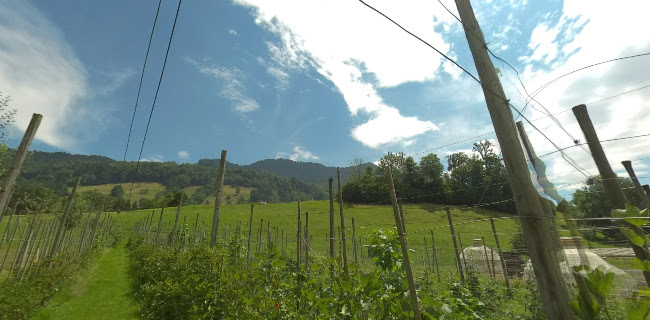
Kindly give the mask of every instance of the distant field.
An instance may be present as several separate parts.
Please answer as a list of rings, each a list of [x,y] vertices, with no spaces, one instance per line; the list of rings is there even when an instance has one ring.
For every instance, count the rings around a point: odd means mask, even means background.
[[[141,198],[154,199],[157,193],[165,190],[165,187],[161,183],[138,182],[133,185],[133,193],[131,199],[138,200]],[[131,183],[126,182],[124,183],[119,183],[88,186],[80,186],[77,192],[90,191],[95,191],[104,194],[109,195],[114,187],[121,184],[127,196],[131,190]],[[240,187],[240,194],[236,195],[236,187],[226,185],[224,188],[224,204],[229,195],[231,203],[235,204],[241,196],[245,201],[248,202],[252,188]],[[193,195],[200,187],[198,186],[191,186],[183,189],[189,196]],[[213,195],[207,198],[210,204],[214,204],[216,197]],[[67,191],[71,191],[71,186]]]
[[[409,249],[414,249],[413,259],[421,266],[425,257],[424,237],[427,238],[428,251],[431,251],[431,234],[429,230],[433,229],[441,267],[454,267],[454,251],[446,214],[442,206],[433,204],[404,204],[407,234],[409,234]],[[490,217],[508,217],[494,220],[503,250],[511,250],[510,240],[517,230],[517,225],[511,215],[479,208],[469,210],[451,209],[452,216],[456,232],[460,234],[460,239],[464,247],[471,245],[472,239],[484,237],[488,246],[496,247],[489,220],[484,220]],[[283,233],[288,241],[284,244],[287,252],[295,251],[295,244],[297,225],[297,203],[282,203],[279,204],[255,205],[253,221],[253,248],[255,248],[255,240],[262,218],[264,240],[268,236],[267,227],[270,222],[273,240],[276,236],[276,229],[280,240]],[[391,206],[346,205],[345,209],[347,237],[352,238],[352,217],[355,221],[356,233],[361,244],[366,245],[369,241],[368,237],[377,229],[387,230],[396,226]],[[309,233],[313,238],[311,243],[312,255],[324,257],[326,253],[326,235],[329,231],[329,201],[308,201],[301,203],[302,218],[304,227],[305,213],[309,212]],[[220,218],[219,238],[227,232],[229,238],[236,229],[237,223],[241,223],[242,232],[247,233],[251,206],[247,203],[222,206]],[[198,229],[203,230],[208,237],[213,216],[214,205],[184,206],[181,212],[180,222],[185,221],[185,228],[192,231],[198,216]],[[131,231],[135,223],[155,211],[153,231],[155,231],[161,209],[125,212],[113,215],[124,229]],[[162,222],[164,230],[170,229],[174,219],[176,210],[168,207],[164,212]],[[335,205],[335,218],[337,229],[340,223],[338,204]],[[351,262],[353,258],[352,240],[348,241],[348,255]],[[357,256],[361,264],[361,251]],[[362,253],[367,254],[365,248]]]

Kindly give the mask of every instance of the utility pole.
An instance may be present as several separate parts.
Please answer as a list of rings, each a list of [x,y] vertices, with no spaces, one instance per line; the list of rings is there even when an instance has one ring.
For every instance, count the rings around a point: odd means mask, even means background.
[[[223,191],[223,187],[226,165],[226,161],[227,151],[223,149],[221,153],[220,166],[217,181],[217,189],[216,194],[215,205],[212,228],[211,233],[211,237],[210,248],[212,248],[216,245],[218,226],[219,225],[220,213]]]
[[[587,110],[586,105],[582,104],[572,108],[574,114],[582,130],[594,160],[598,168],[605,190],[605,194],[614,208],[611,209],[624,209],[627,202],[625,195],[619,183],[618,178],[613,171],[603,149]],[[631,245],[636,257],[642,261],[646,261],[650,260],[650,253],[647,246],[647,240],[641,246]],[[643,239],[645,239],[645,232],[639,227],[631,225],[632,230]],[[644,270],[643,274],[647,284],[650,285],[650,272]]]
[[[469,0],[456,0],[457,7],[482,85],[488,108],[503,156],[509,180],[521,221],[522,226],[545,312],[548,319],[575,319],[574,315],[569,305],[570,297],[566,284],[561,272],[548,225],[544,218],[543,208],[538,195],[531,181],[523,151],[519,142],[510,106],[489,56],[483,35],[475,16]]]
[[[11,164],[0,187],[0,208],[6,208],[9,201],[11,189],[18,175],[22,165],[42,119],[42,115],[34,113],[21,142],[18,148]],[[0,222],[4,213],[4,209],[0,213]]]

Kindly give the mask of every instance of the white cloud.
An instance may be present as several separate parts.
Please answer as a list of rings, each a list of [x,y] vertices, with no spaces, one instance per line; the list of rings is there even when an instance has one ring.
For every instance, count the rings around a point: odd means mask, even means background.
[[[204,61],[202,62],[198,62],[190,58],[186,58],[187,62],[193,65],[202,73],[210,76],[221,81],[222,83],[222,87],[219,96],[226,98],[232,102],[234,110],[241,113],[247,113],[255,110],[260,107],[259,103],[254,99],[249,97],[245,94],[246,88],[242,82],[245,80],[246,76],[236,67],[231,68],[221,67]]]
[[[79,101],[87,96],[88,90],[85,68],[68,45],[56,26],[51,23],[35,8],[27,2],[14,0],[0,2],[0,90],[12,98],[11,107],[18,109],[15,125],[15,133],[20,136],[27,126],[33,113],[40,113],[44,117],[35,138],[52,146],[66,149],[75,148],[77,139],[68,127],[72,123],[77,127],[94,126],[100,117],[92,117],[87,109],[79,106]]]
[[[238,34],[238,33],[235,29],[229,28],[228,32],[229,32],[230,35],[237,36]]]
[[[316,160],[320,158],[309,151],[303,149],[303,147],[299,146],[294,146],[293,149],[293,153],[280,152],[275,156],[278,158],[288,158],[288,159],[296,161],[301,160]]]
[[[180,159],[188,159],[190,156],[189,152],[181,150],[181,151],[177,152],[179,153],[177,154]]]
[[[319,73],[333,82],[345,99],[352,116],[362,112],[370,116],[368,122],[352,129],[352,136],[368,147],[377,148],[383,144],[394,143],[437,128],[433,123],[402,115],[395,107],[385,104],[377,92],[378,88],[396,86],[406,82],[433,79],[436,71],[441,67],[441,58],[431,53],[430,49],[408,36],[389,22],[358,2],[342,0],[324,2],[295,0],[276,3],[258,0],[234,0],[238,4],[255,7],[256,22],[278,35],[281,44],[267,43],[272,61],[286,70],[297,71],[315,67]],[[429,1],[413,0],[404,2],[383,2],[377,7],[386,12],[390,12],[391,16],[444,52],[449,51],[449,45],[443,41],[442,36],[434,31],[434,3]],[[395,130],[378,127],[385,124],[390,116],[398,123]],[[364,74],[373,75],[377,83],[369,83],[363,79]],[[446,67],[442,70],[449,72],[454,69]],[[378,139],[374,133],[383,131]],[[332,17],[336,17],[336,23],[331,23]],[[304,14],[310,12],[319,14]]]
[[[570,28],[559,34],[555,28],[548,28],[546,22],[539,25],[530,40],[529,47],[536,48],[531,55],[521,59],[528,62],[534,60],[554,63],[550,68],[538,69],[529,65],[521,76],[529,92],[558,76],[593,63],[619,57],[650,51],[650,37],[641,37],[628,30],[645,30],[650,28],[650,21],[644,17],[650,8],[649,1],[624,1],[612,7],[606,3],[568,0],[564,4],[561,23],[571,23]],[[647,76],[650,72],[650,58],[639,58],[606,64],[577,72],[550,85],[535,98],[553,113],[560,112],[579,104],[586,103],[600,140],[648,133],[647,124],[650,120],[650,90],[642,90],[613,99],[593,104],[588,103],[648,84]],[[642,138],[603,143],[603,147],[614,170],[627,177],[620,162],[624,160],[632,160],[635,168],[643,169],[647,167],[646,163],[637,160],[650,156],[650,139]],[[582,186],[578,183],[586,179],[558,153],[543,158],[548,168],[549,179],[557,185],[567,184],[567,190],[573,190]],[[573,146],[573,140],[549,118],[533,122],[535,126],[560,147]],[[578,146],[566,150],[566,154],[573,159],[590,174],[598,174],[591,156]],[[556,150],[541,133],[526,125],[530,139],[539,156]],[[572,113],[567,112],[556,115],[557,119],[572,136],[584,142],[584,137]],[[576,52],[563,61],[555,62],[549,61],[550,56]],[[532,119],[543,117],[543,112],[528,109],[527,118]],[[524,104],[511,88],[509,94],[519,107]],[[543,111],[538,104],[534,103],[535,108]]]
[[[155,154],[148,157],[140,159],[141,162],[162,162],[164,158],[163,156],[158,154]]]

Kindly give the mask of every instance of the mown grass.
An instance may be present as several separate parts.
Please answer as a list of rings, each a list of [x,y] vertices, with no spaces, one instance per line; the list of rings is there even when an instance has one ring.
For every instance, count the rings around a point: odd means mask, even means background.
[[[79,273],[71,285],[65,288],[52,300],[48,306],[40,310],[32,319],[42,320],[51,319],[138,319],[137,305],[133,299],[131,279],[128,275],[128,253],[122,244],[116,247],[105,249],[101,256],[94,262],[90,268]]]

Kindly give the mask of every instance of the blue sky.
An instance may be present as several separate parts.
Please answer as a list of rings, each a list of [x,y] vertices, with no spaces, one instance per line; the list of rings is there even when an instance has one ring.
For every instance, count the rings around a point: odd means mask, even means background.
[[[472,141],[440,147],[493,131],[480,86],[432,50],[418,42],[357,1],[265,0],[203,1],[183,1],[161,88],[142,156],[149,161],[195,162],[202,158],[218,158],[221,149],[227,149],[229,161],[241,164],[278,157],[344,167],[357,158],[375,162],[388,151],[423,156],[431,149],[442,158],[449,152],[471,149]],[[17,145],[33,111],[45,116],[32,149],[103,155],[122,160],[141,70],[158,1],[38,1],[0,0],[0,91],[12,97],[12,107],[18,109],[17,121],[11,130],[10,146]],[[623,1],[615,5],[590,1],[534,1],[480,0],[471,1],[491,50],[517,69],[528,93],[563,73],[595,62],[650,51],[650,37],[640,30],[650,29],[644,14],[650,9],[647,1]],[[599,66],[569,76],[543,90],[524,113],[529,120],[543,117],[543,106],[553,113],[649,84],[650,58],[645,57]],[[369,2],[475,73],[475,69],[461,25],[435,1],[403,1],[373,0]],[[588,106],[602,140],[648,133],[650,90],[643,90]],[[176,9],[177,2],[163,1],[146,71],[127,160],[137,160]],[[620,160],[631,159],[641,177],[647,175],[650,141],[647,137],[603,144],[616,171],[621,172]],[[548,117],[532,122],[560,147],[571,146],[573,138],[584,139],[570,111],[555,116],[569,135]],[[570,191],[579,186],[584,177],[558,154],[545,157],[552,181]],[[524,92],[513,71],[496,61],[507,96],[521,109],[525,103],[518,91]],[[597,173],[594,163],[581,148],[571,148],[566,153],[591,175]],[[540,155],[555,148],[528,124],[529,137]],[[455,13],[453,1],[442,1]],[[491,133],[476,139],[496,139]]]

